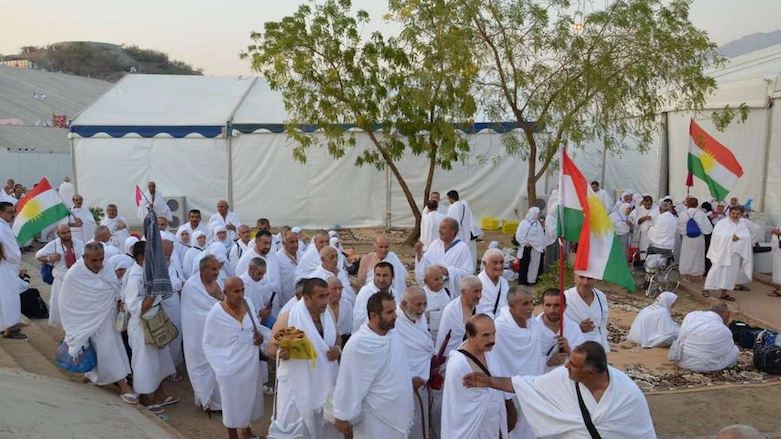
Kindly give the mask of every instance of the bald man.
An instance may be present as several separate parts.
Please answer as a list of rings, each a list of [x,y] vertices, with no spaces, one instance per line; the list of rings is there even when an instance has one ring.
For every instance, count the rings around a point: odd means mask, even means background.
[[[36,253],[36,259],[41,263],[46,263],[53,266],[53,271],[54,281],[51,288],[51,295],[49,303],[49,325],[56,327],[61,326],[59,310],[59,297],[62,281],[69,268],[74,265],[82,257],[84,249],[84,243],[80,240],[73,238],[70,227],[66,224],[61,224],[57,226],[57,239],[50,242]]]
[[[209,235],[210,238],[218,226],[224,226],[228,232],[228,238],[232,241],[236,241],[238,229],[242,224],[239,218],[235,212],[229,210],[229,203],[225,200],[219,200],[216,207],[217,208],[217,212],[211,216],[208,223]]]
[[[76,193],[72,198],[73,206],[70,210],[70,215],[68,218],[68,224],[71,228],[71,232],[75,238],[83,242],[91,240],[94,235],[97,225],[94,217],[88,207],[83,206],[84,200],[82,196]]]
[[[249,225],[241,224],[237,230],[237,237],[231,245],[228,252],[228,260],[235,272],[237,266],[239,261],[243,255],[251,246],[251,231]]]
[[[401,294],[407,287],[407,272],[405,267],[396,254],[390,250],[391,241],[386,235],[378,235],[374,240],[372,252],[368,253],[365,257],[361,258],[357,278],[357,284],[362,286],[370,283],[373,279],[373,268],[380,262],[386,262],[391,263],[394,267],[394,276],[393,289],[397,294]]]
[[[321,264],[314,270],[304,277],[309,278],[317,277],[326,280],[335,276],[339,278],[342,282],[343,290],[343,296],[354,305],[356,300],[354,292],[350,284],[349,278],[345,270],[339,266],[338,250],[328,245],[323,247],[320,252],[321,258]]]
[[[101,244],[104,250],[104,257],[107,262],[111,257],[119,254],[120,252],[118,248],[114,246],[111,242],[111,238],[112,236],[109,227],[104,225],[100,225],[95,229],[94,236],[89,242],[96,242]]]

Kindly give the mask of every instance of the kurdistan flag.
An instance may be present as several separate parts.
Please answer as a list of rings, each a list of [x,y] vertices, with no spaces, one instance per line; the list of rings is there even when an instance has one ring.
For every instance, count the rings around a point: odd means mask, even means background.
[[[50,185],[45,177],[17,203],[16,208],[17,214],[12,229],[18,243],[23,246],[44,229],[70,214],[59,194]]]
[[[738,180],[743,174],[743,169],[731,151],[706,132],[692,119],[690,123],[690,143],[688,157],[688,170],[689,174],[697,177],[706,183],[712,196],[719,201],[723,201]]]
[[[608,281],[624,287],[633,292],[636,287],[634,280],[630,273],[625,252],[615,234],[613,225],[603,204],[591,188],[587,180],[565,152],[562,153],[559,187],[558,233],[567,240],[578,244],[574,268],[582,276]]]

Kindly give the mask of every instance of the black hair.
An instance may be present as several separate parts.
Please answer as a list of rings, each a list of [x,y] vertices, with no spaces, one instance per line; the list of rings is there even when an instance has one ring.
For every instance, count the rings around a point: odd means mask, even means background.
[[[378,268],[389,268],[391,273],[391,275],[395,276],[394,267],[391,263],[384,261],[377,263],[374,268],[376,272],[377,267]]]
[[[395,304],[395,297],[391,293],[387,292],[377,292],[371,296],[368,300],[367,305],[367,315],[370,319],[372,313],[376,314],[377,316],[381,316],[383,309],[383,302],[388,301],[393,301]]]
[[[607,371],[608,367],[607,359],[605,349],[600,343],[593,341],[586,341],[573,349],[572,352],[585,354],[585,365],[589,367],[597,373],[603,373]]]
[[[306,279],[303,285],[303,290],[302,294],[305,296],[311,296],[315,292],[315,288],[323,288],[327,289],[328,287],[327,282],[320,278],[314,277],[316,278],[312,278]]]

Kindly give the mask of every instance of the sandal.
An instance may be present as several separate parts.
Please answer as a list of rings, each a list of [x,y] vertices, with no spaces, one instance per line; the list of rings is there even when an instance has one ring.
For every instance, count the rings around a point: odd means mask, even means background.
[[[163,402],[159,404],[161,408],[162,407],[163,407],[175,404],[181,401],[179,399],[172,396],[168,396]]]
[[[781,297],[781,292],[778,291],[778,290],[774,290],[767,294],[767,296],[772,297]]]
[[[152,404],[144,407],[149,411],[154,414],[159,414],[164,412],[164,410],[161,405],[157,404]]]
[[[181,374],[177,372],[167,377],[168,380],[175,383],[180,382],[184,379],[184,376]]]
[[[727,295],[719,297],[719,299],[727,301],[733,302],[736,300],[735,297],[731,296],[727,294]]]
[[[138,404],[138,395],[133,393],[125,393],[120,395],[120,397],[125,403],[133,405]]]
[[[18,331],[16,332],[12,332],[9,334],[3,334],[3,338],[9,339],[20,340],[28,340],[28,336]]]
[[[750,291],[750,288],[747,287],[743,285],[736,285],[734,288],[735,291]]]

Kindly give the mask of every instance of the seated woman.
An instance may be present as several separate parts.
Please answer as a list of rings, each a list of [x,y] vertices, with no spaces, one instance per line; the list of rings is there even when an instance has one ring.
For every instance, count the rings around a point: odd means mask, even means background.
[[[631,327],[628,337],[629,340],[639,344],[644,348],[663,347],[670,346],[678,336],[679,332],[679,328],[676,322],[671,318],[671,310],[678,297],[673,292],[663,292],[656,299],[654,303],[641,310],[636,317]]]

